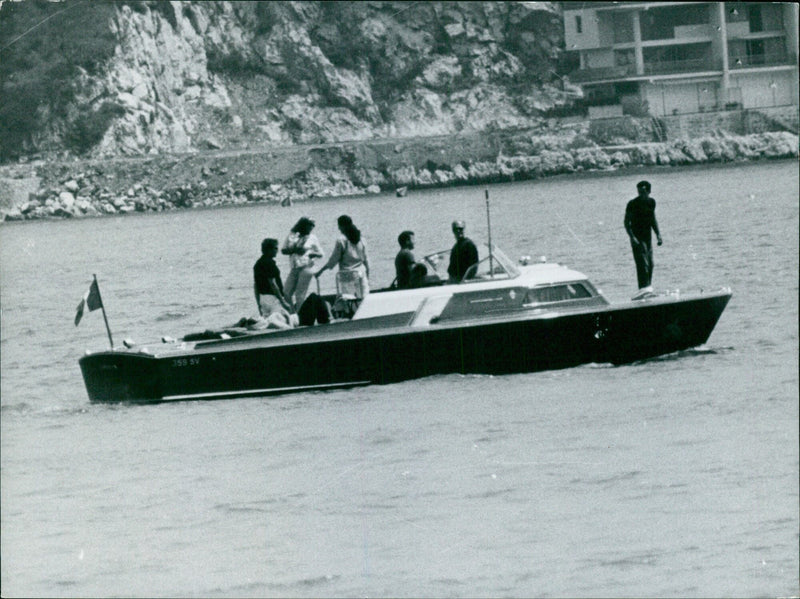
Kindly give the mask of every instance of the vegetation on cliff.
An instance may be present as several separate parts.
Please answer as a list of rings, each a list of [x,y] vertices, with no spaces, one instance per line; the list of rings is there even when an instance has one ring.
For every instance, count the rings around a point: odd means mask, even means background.
[[[562,43],[560,17],[550,3],[506,2],[190,2],[82,0],[53,1],[5,2],[0,10],[0,159],[7,160],[38,153],[45,156],[69,154],[96,157],[216,149],[253,148],[276,143],[318,143],[397,136],[427,135],[535,124],[542,111],[567,101],[556,72]]]
[[[57,3],[36,0],[24,3],[6,2],[0,11],[0,136],[0,157],[5,159],[16,157],[35,146],[47,123],[61,122],[64,144],[80,150],[97,142],[107,128],[115,112],[113,103],[101,103],[96,117],[89,107],[74,105],[80,71],[95,75],[113,55],[116,41],[107,24],[116,7],[108,1],[64,5]]]

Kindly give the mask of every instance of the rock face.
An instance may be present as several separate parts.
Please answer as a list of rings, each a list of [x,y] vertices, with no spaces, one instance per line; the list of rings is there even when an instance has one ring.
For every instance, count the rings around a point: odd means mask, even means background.
[[[6,3],[0,16],[0,42],[12,39],[25,24],[26,11],[53,17],[8,49],[17,79],[36,76],[35,70],[24,72],[26,62],[17,54],[42,52],[30,37],[56,35],[80,41],[82,22],[92,18],[98,39],[108,42],[99,48],[76,46],[64,60],[69,73],[52,97],[37,97],[33,103],[38,118],[14,134],[24,143],[0,146],[6,159],[29,153],[63,151],[96,157],[217,149],[240,149],[278,143],[319,143],[393,136],[428,135],[536,124],[541,111],[568,101],[554,72],[563,27],[553,2],[256,2],[122,1],[118,2],[66,0],[62,3]],[[12,77],[3,86],[4,97],[11,100],[26,87]],[[56,13],[69,8],[70,21]]]
[[[790,133],[761,133],[746,136],[710,135],[655,143],[654,119],[627,117],[594,121],[542,117],[551,109],[568,105],[576,95],[557,76],[562,24],[553,2],[314,2],[205,2],[150,0],[66,0],[62,2],[0,2],[0,160],[20,160],[0,167],[0,217],[6,220],[95,216],[251,202],[289,203],[307,198],[542,177],[555,174],[638,165],[673,165],[798,156],[798,137]]]

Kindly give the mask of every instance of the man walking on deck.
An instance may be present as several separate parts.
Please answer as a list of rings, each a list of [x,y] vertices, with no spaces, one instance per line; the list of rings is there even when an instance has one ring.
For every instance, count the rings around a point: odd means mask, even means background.
[[[637,185],[638,196],[627,203],[625,214],[624,225],[629,237],[637,272],[638,285],[640,293],[652,291],[651,285],[653,269],[653,252],[651,234],[651,228],[656,234],[658,246],[663,244],[655,214],[656,201],[650,196],[651,184],[647,181],[640,181]]]

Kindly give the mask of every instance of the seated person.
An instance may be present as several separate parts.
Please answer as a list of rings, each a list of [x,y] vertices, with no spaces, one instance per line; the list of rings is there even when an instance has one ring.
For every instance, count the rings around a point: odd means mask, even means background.
[[[424,264],[420,263],[416,263],[412,268],[409,277],[409,288],[417,288],[423,286],[424,283],[427,276],[427,268]]]
[[[398,237],[398,242],[401,248],[395,259],[395,266],[396,272],[395,287],[398,289],[406,289],[410,287],[411,272],[415,264],[415,258],[412,251],[414,248],[414,233],[411,231],[403,231]]]
[[[425,264],[421,263],[416,263],[412,268],[410,278],[409,288],[415,288],[440,285],[442,281],[437,274],[428,275],[428,270]]]
[[[275,261],[278,250],[278,239],[268,238],[262,241],[261,247],[262,255],[254,265],[253,269],[254,277],[254,294],[260,316],[270,322],[276,328],[289,328],[293,326],[290,316],[293,311],[292,307],[284,296],[280,273]]]
[[[298,311],[299,326],[310,326],[317,323],[322,324],[326,324],[330,322],[330,308],[326,302],[316,293],[311,293],[306,299]]]

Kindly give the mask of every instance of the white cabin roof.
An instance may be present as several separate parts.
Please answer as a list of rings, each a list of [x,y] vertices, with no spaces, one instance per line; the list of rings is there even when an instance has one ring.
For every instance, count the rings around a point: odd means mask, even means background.
[[[408,312],[415,312],[425,300],[438,298],[437,304],[444,306],[444,302],[455,294],[481,290],[517,287],[534,287],[544,285],[549,285],[588,280],[584,274],[556,263],[539,263],[519,267],[520,275],[512,278],[505,277],[496,279],[476,280],[461,283],[369,294],[361,303],[353,318],[355,320]]]

